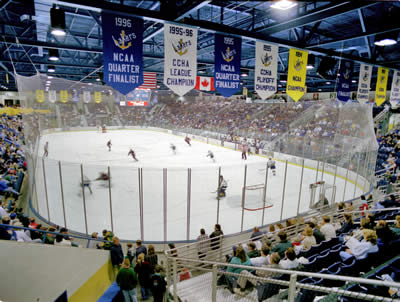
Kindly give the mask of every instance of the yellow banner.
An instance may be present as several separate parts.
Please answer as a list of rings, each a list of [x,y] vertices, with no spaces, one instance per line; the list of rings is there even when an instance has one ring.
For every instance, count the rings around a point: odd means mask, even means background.
[[[44,91],[42,90],[36,90],[36,100],[38,103],[42,103],[44,100]]]
[[[305,81],[306,83],[306,73],[307,69],[306,69],[308,57],[308,52],[296,49],[289,49],[289,62],[287,82],[287,88],[286,90],[288,95],[296,102],[305,94],[306,90]]]
[[[102,99],[102,95],[100,91],[95,91],[94,94],[94,99],[95,103],[101,103]]]
[[[378,70],[377,82],[376,86],[375,101],[378,107],[379,106],[385,102],[386,96],[387,83],[388,79],[389,69],[387,68],[379,67]]]
[[[247,87],[243,87],[243,96],[246,96],[246,98],[248,94],[248,90]]]
[[[68,91],[66,90],[60,90],[60,100],[63,104],[64,103],[68,102]]]
[[[33,112],[42,113],[51,113],[51,111],[42,109],[43,110],[38,109],[26,108],[16,108],[7,107],[3,108],[0,108],[0,115],[5,114],[10,116],[17,115],[24,113],[25,114],[29,114]]]

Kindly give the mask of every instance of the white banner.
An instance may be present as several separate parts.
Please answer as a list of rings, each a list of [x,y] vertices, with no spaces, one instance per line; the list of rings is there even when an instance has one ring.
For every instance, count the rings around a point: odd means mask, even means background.
[[[90,103],[91,99],[91,96],[90,91],[83,91],[83,99],[84,103]]]
[[[275,45],[271,45],[256,41],[255,64],[255,73],[254,77],[255,81],[255,90],[260,97],[264,100],[275,93],[277,90],[277,72],[278,50],[279,47]]]
[[[182,26],[170,23],[164,23],[164,84],[174,92],[180,96],[184,95],[195,87],[197,72],[197,42],[198,30],[192,27]]]
[[[392,106],[392,107],[396,107],[399,104],[400,100],[400,71],[398,71],[394,70],[392,84],[391,89],[390,102]]]
[[[49,90],[48,93],[49,102],[51,103],[55,103],[57,99],[56,90]]]
[[[357,99],[360,103],[368,103],[369,101],[369,97],[370,85],[372,73],[373,66],[370,65],[360,64],[359,85],[358,84]]]

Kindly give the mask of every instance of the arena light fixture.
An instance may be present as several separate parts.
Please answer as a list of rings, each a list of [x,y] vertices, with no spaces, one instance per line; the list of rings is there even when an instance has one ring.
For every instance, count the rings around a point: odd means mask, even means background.
[[[356,80],[352,80],[352,83],[356,83],[357,81]]]
[[[100,82],[101,81],[100,78],[96,78],[96,81]]]
[[[48,76],[47,78],[49,79],[53,79],[53,76]]]
[[[332,83],[329,81],[327,81],[326,84],[329,85]]]
[[[48,57],[50,61],[58,61],[59,59],[59,54],[58,49],[49,49],[49,57]]]
[[[280,1],[276,1],[273,5],[272,3],[271,8],[282,10],[287,10],[297,5],[298,4],[292,1],[286,0],[278,0]]]
[[[50,9],[51,33],[52,34],[56,36],[64,36],[67,34],[66,33],[65,12],[61,9],[54,6]]]
[[[92,83],[88,83],[88,85],[94,85]]]
[[[384,33],[376,35],[375,37],[375,41],[374,43],[375,45],[383,47],[384,46],[388,46],[397,44],[398,34],[400,32],[396,31],[391,32],[385,33]]]
[[[48,72],[54,73],[55,71],[55,66],[53,65],[49,65],[48,68]]]

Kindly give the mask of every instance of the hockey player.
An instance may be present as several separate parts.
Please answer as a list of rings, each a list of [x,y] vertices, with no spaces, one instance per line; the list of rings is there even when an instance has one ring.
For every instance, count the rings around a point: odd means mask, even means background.
[[[109,140],[106,145],[107,145],[107,146],[109,150],[107,151],[111,151],[111,147],[112,145],[111,140]]]
[[[270,157],[267,163],[267,167],[270,169],[271,169],[273,175],[276,176],[276,164],[275,160],[274,160]]]
[[[210,150],[208,150],[208,152],[206,156],[206,157],[210,157],[210,158],[214,163],[215,161],[215,160],[213,152]]]
[[[171,143],[170,146],[171,149],[174,155],[176,154],[176,146],[175,145]]]
[[[94,180],[102,180],[106,181],[104,180],[109,180],[110,178],[108,174],[109,173],[104,172],[100,172],[99,177]]]
[[[91,182],[85,175],[83,178],[83,183],[81,184],[83,187],[83,188],[87,187],[89,190],[90,194],[92,194],[91,183]]]
[[[242,160],[247,160],[247,154],[248,148],[246,144],[242,144],[241,146],[242,154]]]
[[[221,197],[225,197],[226,195],[227,183],[225,179],[224,179],[222,175],[220,175],[219,179],[219,183],[218,187],[219,189],[218,196]]]
[[[134,160],[137,161],[139,160],[136,158],[134,150],[131,148],[128,153],[128,157],[130,154]]]
[[[106,126],[107,125],[103,124],[102,129],[102,133],[106,133],[107,131],[106,130]]]
[[[187,135],[184,140],[185,140],[186,143],[190,146],[191,146],[191,142],[190,144],[191,140]]]
[[[48,148],[49,144],[47,140],[44,146],[44,152],[43,157],[48,157]]]

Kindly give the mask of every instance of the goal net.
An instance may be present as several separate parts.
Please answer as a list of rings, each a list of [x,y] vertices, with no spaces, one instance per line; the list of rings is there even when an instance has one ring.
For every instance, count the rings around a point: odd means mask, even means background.
[[[266,196],[266,188],[264,184],[258,184],[254,185],[251,185],[243,187],[242,192],[243,193],[242,197],[242,207],[244,210],[251,211],[256,211],[261,210],[265,208],[269,208],[273,206],[272,200]]]
[[[333,207],[335,203],[336,193],[336,186],[334,185],[328,184],[324,182],[326,181],[318,181],[318,182],[310,184],[310,205],[309,203],[310,208],[317,209],[322,209],[326,208]]]

